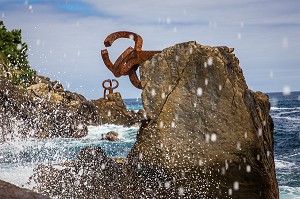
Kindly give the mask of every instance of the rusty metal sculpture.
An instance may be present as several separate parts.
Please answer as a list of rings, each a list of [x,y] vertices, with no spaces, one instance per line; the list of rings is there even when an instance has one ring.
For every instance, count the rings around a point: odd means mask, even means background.
[[[142,89],[141,83],[136,73],[136,71],[140,64],[151,58],[154,55],[162,51],[142,51],[143,40],[140,35],[132,32],[124,31],[119,32],[115,32],[107,36],[108,37],[104,40],[104,44],[106,47],[110,47],[114,41],[120,38],[129,38],[134,40],[135,44],[134,48],[128,47],[117,59],[114,64],[111,62],[106,49],[102,50],[101,51],[102,58],[104,62],[107,67],[115,76],[115,77],[119,77],[123,75],[128,75],[132,84],[137,88]]]
[[[106,79],[108,80],[104,80],[102,84],[102,86],[104,89],[104,97],[102,98],[106,99],[107,94],[106,94],[108,90],[110,95],[112,92],[113,94],[113,90],[117,88],[119,86],[119,82],[115,79]],[[117,84],[113,87],[112,85],[114,84],[111,82],[115,82]],[[106,86],[105,83],[108,82],[109,84],[109,86]]]

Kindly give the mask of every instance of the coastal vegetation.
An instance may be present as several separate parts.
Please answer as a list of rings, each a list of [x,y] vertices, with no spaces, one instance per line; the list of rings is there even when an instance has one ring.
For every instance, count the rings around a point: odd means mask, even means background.
[[[15,29],[11,31],[7,30],[5,26],[3,21],[0,21],[0,76],[6,77],[12,81],[14,85],[19,85],[27,87],[32,83],[35,75],[36,75],[36,71],[31,68],[28,61],[28,57],[27,53],[28,47],[26,43],[22,41],[21,29]]]

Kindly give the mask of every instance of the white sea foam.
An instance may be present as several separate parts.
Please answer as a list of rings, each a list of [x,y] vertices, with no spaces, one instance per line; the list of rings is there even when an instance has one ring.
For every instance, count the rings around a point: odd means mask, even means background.
[[[286,108],[288,107],[272,107],[269,109],[274,110],[300,110],[300,107]]]
[[[290,162],[282,160],[279,160],[275,159],[275,167],[278,169],[289,169],[295,166],[296,164],[294,162]]]
[[[54,163],[68,161],[76,157],[77,153],[71,150],[77,147],[89,146],[93,144],[97,144],[103,142],[101,139],[101,135],[110,131],[114,131],[118,133],[122,142],[134,142],[136,138],[136,133],[140,127],[138,126],[126,127],[118,125],[105,124],[98,126],[88,126],[88,134],[86,137],[78,139],[72,138],[58,138],[38,140],[39,139],[31,139],[21,140],[19,139],[0,144],[0,179],[17,185],[23,187],[30,188],[28,184],[26,184],[29,178],[33,174],[33,170],[38,164],[50,162]]]
[[[280,194],[280,199],[300,199],[300,187],[295,187],[283,186],[279,186]]]
[[[297,122],[300,121],[300,118],[298,117],[293,117],[285,116],[276,115],[272,116],[272,118],[281,119],[285,119],[291,121]]]

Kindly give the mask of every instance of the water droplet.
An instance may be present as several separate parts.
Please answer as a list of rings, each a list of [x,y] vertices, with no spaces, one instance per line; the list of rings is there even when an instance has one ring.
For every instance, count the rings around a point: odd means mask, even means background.
[[[159,127],[162,128],[163,128],[163,121],[160,121]]]
[[[237,36],[240,41],[241,38],[241,33],[238,33],[238,36]]]
[[[273,71],[270,71],[270,75],[269,73],[271,79],[272,77],[273,79],[274,73],[273,75]]]
[[[210,139],[210,135],[209,134],[205,134],[205,139],[206,143],[209,143]]]
[[[205,79],[205,85],[208,85],[208,79]]]
[[[21,50],[22,48],[22,44],[17,44],[17,50]]]
[[[179,187],[178,191],[178,195],[182,196],[183,194],[184,196],[184,191],[185,191],[183,187]]]
[[[152,88],[151,93],[152,96],[154,97],[156,94],[156,92],[154,88]]]
[[[237,150],[241,150],[241,146],[240,142],[237,142],[237,147],[236,148]]]
[[[164,185],[166,189],[170,188],[171,183],[169,182],[171,181],[166,181],[164,184]]]
[[[129,35],[129,39],[134,40],[134,36],[135,35],[131,34]]]
[[[282,93],[283,91],[283,95],[288,96],[286,95],[290,95],[291,91],[290,87],[288,86],[284,86],[283,89]]]
[[[108,111],[108,117],[112,116],[111,115],[111,111],[109,109]]]
[[[198,87],[197,90],[197,96],[201,96],[203,93],[203,91],[201,87]]]
[[[219,89],[221,92],[222,89],[222,85],[219,85]]]
[[[262,129],[260,127],[258,130],[258,136],[262,136]]]
[[[233,189],[235,190],[239,190],[239,182],[237,181],[236,180],[233,184]]]
[[[163,99],[165,99],[166,96],[164,92],[162,92],[161,97]]]
[[[230,188],[229,187],[228,194],[229,195],[231,196],[232,194],[232,189]]]
[[[217,140],[217,135],[214,133],[212,133],[211,136],[211,141],[214,142]]]
[[[260,155],[258,153],[257,158],[258,162],[260,159]]]
[[[173,120],[171,123],[171,127],[174,128],[175,128],[175,122]]]
[[[246,172],[249,172],[247,173],[251,172],[251,167],[252,166],[248,165],[246,167]]]
[[[207,62],[208,66],[212,66],[213,64],[213,58],[209,57]]]
[[[198,162],[199,166],[202,166],[203,164],[203,162],[201,158]]]

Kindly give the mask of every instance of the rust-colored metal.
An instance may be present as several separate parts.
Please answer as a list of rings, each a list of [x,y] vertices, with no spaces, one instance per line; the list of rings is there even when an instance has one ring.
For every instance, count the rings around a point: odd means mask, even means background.
[[[106,99],[107,94],[106,94],[108,90],[109,94],[113,93],[113,90],[117,88],[119,86],[119,82],[115,79],[106,79],[108,80],[104,80],[102,84],[102,86],[104,89],[104,99]],[[109,86],[106,86],[105,83],[108,82],[109,84]],[[112,82],[115,82],[116,84],[114,87]]]
[[[131,82],[135,87],[140,89],[142,88],[141,83],[136,73],[136,71],[141,63],[142,63],[149,59],[154,55],[162,51],[142,51],[143,40],[140,35],[132,32],[124,31],[115,32],[107,36],[108,37],[104,40],[104,44],[106,47],[110,47],[114,41],[120,38],[129,38],[134,40],[135,44],[134,48],[128,47],[117,59],[114,64],[111,62],[108,53],[107,49],[101,50],[101,55],[104,62],[107,67],[115,76],[115,77],[119,77],[123,75],[128,75]]]

